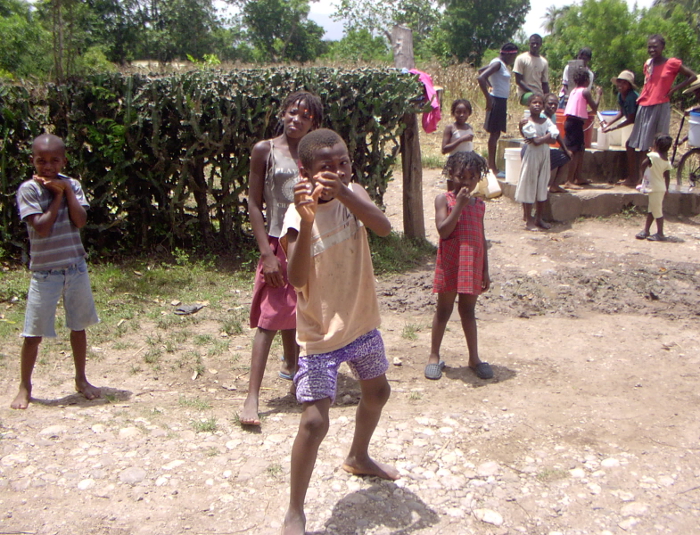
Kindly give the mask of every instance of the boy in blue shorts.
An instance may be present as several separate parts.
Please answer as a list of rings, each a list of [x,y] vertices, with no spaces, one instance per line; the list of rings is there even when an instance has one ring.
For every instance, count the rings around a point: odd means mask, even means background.
[[[56,337],[54,322],[58,300],[63,296],[67,327],[71,330],[70,339],[76,371],[75,378],[76,390],[90,400],[100,397],[100,389],[88,383],[85,372],[87,346],[85,328],[98,322],[85,261],[86,254],[78,230],[85,225],[87,219],[86,208],[88,206],[79,181],[59,174],[67,162],[64,142],[56,135],[44,134],[32,141],[33,163],[36,173],[33,178],[22,183],[16,196],[20,216],[27,224],[30,243],[30,269],[32,276],[28,293],[24,328],[21,336],[25,338],[21,351],[21,375],[19,391],[11,405],[12,409],[26,409],[31,399],[32,386],[31,378],[42,337]]]
[[[297,291],[297,338],[301,351],[295,381],[297,400],[304,405],[299,430],[292,449],[290,502],[282,528],[283,535],[304,535],[305,526],[304,501],[319,447],[329,428],[329,409],[335,397],[338,367],[346,361],[360,383],[362,395],[357,409],[354,439],[342,468],[353,474],[374,476],[392,480],[399,478],[396,468],[372,460],[368,453],[369,443],[390,394],[390,387],[385,375],[388,365],[379,331],[380,318],[366,228],[384,237],[391,231],[390,222],[359,184],[351,183],[352,167],[346,145],[336,132],[325,128],[309,132],[298,144],[301,180],[294,188],[294,206],[289,207],[284,220],[282,243],[288,255],[288,279]]]

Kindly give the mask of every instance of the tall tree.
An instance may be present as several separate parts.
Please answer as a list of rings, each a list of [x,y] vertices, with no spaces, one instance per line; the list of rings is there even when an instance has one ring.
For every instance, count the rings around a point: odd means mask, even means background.
[[[442,24],[448,51],[459,61],[467,61],[475,65],[480,64],[483,54],[490,48],[498,47],[505,42],[511,40],[523,23],[530,8],[530,0],[440,0],[444,8]]]
[[[322,40],[325,30],[314,22],[308,19],[309,9],[309,0],[244,0],[237,3],[242,3],[243,21],[247,29],[249,39],[255,47],[258,61],[265,62],[281,62],[292,61],[305,62],[315,59],[326,49]]]

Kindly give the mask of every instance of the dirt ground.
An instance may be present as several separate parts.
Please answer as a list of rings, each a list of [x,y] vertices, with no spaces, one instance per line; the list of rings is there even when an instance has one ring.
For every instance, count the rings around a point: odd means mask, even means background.
[[[331,410],[331,430],[323,444],[307,498],[308,532],[315,535],[462,534],[602,535],[700,533],[700,269],[700,218],[667,221],[673,242],[655,243],[633,239],[643,223],[642,215],[580,220],[538,234],[523,231],[520,206],[502,198],[487,203],[486,224],[493,287],[478,303],[480,353],[496,372],[493,380],[481,381],[466,367],[465,343],[455,311],[442,348],[447,367],[440,382],[423,379],[433,309],[432,264],[377,282],[393,392],[373,441],[372,455],[399,468],[403,477],[395,483],[349,476],[339,468],[351,440],[359,388],[343,368],[336,403]],[[278,362],[270,358],[262,396],[263,425],[259,431],[241,429],[234,417],[245,395],[247,375],[234,372],[225,357],[205,359],[205,373],[195,378],[178,371],[133,374],[128,371],[143,358],[137,352],[103,348],[103,358],[90,364],[89,374],[108,397],[91,403],[72,393],[70,355],[49,355],[57,363],[35,377],[35,395],[40,399],[23,412],[8,409],[16,390],[17,362],[8,363],[0,388],[4,398],[0,412],[0,533],[125,535],[278,533],[288,497],[290,450],[301,410],[287,393],[289,383],[277,378]],[[441,188],[436,171],[424,173],[426,228],[434,241],[433,199]],[[386,197],[387,213],[401,231],[400,181],[395,181]],[[252,332],[231,339],[231,351],[249,356]],[[218,335],[220,328],[203,309],[196,329]],[[216,420],[216,429],[193,425]],[[142,338],[152,326],[144,318]]]

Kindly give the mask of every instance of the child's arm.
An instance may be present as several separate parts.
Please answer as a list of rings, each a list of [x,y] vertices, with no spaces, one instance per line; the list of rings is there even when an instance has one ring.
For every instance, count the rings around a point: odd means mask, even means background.
[[[651,162],[649,158],[645,157],[642,162],[640,166],[640,176],[643,176],[647,168],[651,166]]]
[[[588,89],[585,89],[582,94],[585,99],[590,107],[593,113],[597,113],[599,103],[603,92],[602,87],[598,86],[595,90],[597,95],[597,100],[593,98],[592,92]]]
[[[488,90],[490,85],[488,78],[492,75],[496,73],[500,68],[500,62],[494,62],[494,63],[485,68],[480,74],[477,79],[480,88],[485,97],[486,105],[486,111],[489,111],[493,109],[494,101]]]
[[[87,213],[84,206],[81,204],[76,195],[69,180],[67,179],[62,179],[62,181],[65,185],[64,192],[66,199],[70,218],[73,224],[78,228],[84,227],[87,221]]]
[[[469,133],[461,136],[451,142],[449,141],[455,128],[454,129],[454,125],[446,127],[443,137],[442,153],[446,154],[450,152],[464,142],[472,141],[474,138],[473,130]],[[447,129],[451,129],[448,136]]]
[[[301,220],[299,230],[289,228],[285,237],[286,251],[288,260],[287,271],[288,281],[296,288],[303,288],[307,283],[312,260],[311,253],[312,230],[316,209],[323,187],[318,184],[312,192],[312,185],[310,181],[304,180],[295,185],[294,192],[294,203]]]
[[[665,170],[663,174],[665,182],[666,190],[667,191],[669,190],[670,184],[670,172],[669,170]]]
[[[54,196],[47,210],[40,214],[37,213],[27,216],[26,220],[41,237],[47,237],[50,233],[58,215],[59,210],[63,201],[65,186],[62,181],[58,180],[47,181],[40,177],[35,176],[35,180],[48,190],[52,192]]]
[[[696,81],[697,77],[696,73],[684,65],[682,63],[679,70],[679,74],[686,76],[686,79],[682,82],[671,88],[666,96],[669,96],[673,93],[686,87]]]
[[[281,263],[272,250],[269,243],[263,213],[263,196],[267,162],[271,148],[267,140],[256,143],[251,152],[249,180],[249,188],[248,209],[251,226],[261,257],[263,275],[266,283],[271,287],[280,287],[285,284],[281,272]]]
[[[342,182],[337,174],[327,171],[323,171],[314,176],[314,180],[325,189],[330,197],[336,198],[348,208],[365,226],[373,231],[380,236],[387,236],[391,231],[391,223],[383,212],[371,199],[363,187],[358,184],[353,187],[346,185]]]
[[[446,195],[442,193],[437,196],[435,200],[435,220],[438,233],[441,239],[445,239],[449,237],[455,229],[459,221],[462,210],[469,200],[470,195],[466,188],[462,188],[456,195],[456,204],[453,210],[448,214],[448,208]]]
[[[490,287],[491,281],[489,273],[488,252],[487,242],[485,236],[485,232],[483,237],[484,257],[483,269],[482,282],[482,289],[486,292]]]

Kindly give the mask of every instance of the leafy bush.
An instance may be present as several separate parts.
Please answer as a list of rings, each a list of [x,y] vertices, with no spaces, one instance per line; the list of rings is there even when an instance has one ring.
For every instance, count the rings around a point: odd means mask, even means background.
[[[415,76],[392,69],[314,69],[278,68],[241,70],[226,72],[208,70],[158,77],[109,73],[71,80],[61,85],[50,85],[44,98],[35,97],[22,87],[0,86],[0,102],[3,112],[0,128],[4,148],[0,181],[2,188],[2,241],[17,243],[25,237],[15,215],[14,194],[20,183],[31,175],[29,156],[31,139],[41,132],[40,124],[64,138],[68,147],[69,167],[66,172],[80,178],[92,205],[84,239],[90,250],[106,256],[134,250],[146,252],[157,246],[214,251],[238,249],[248,233],[247,206],[247,181],[250,150],[255,142],[273,136],[278,125],[277,113],[281,100],[290,92],[304,88],[321,96],[325,108],[324,126],[337,130],[348,145],[357,178],[380,204],[398,151],[403,114],[416,109],[423,91]],[[48,103],[48,119],[39,110],[38,104]]]

